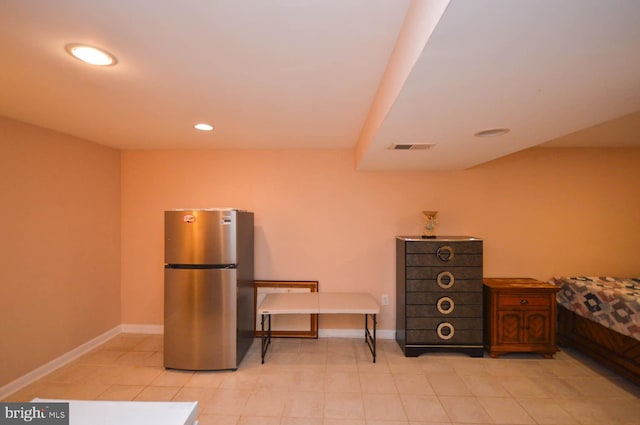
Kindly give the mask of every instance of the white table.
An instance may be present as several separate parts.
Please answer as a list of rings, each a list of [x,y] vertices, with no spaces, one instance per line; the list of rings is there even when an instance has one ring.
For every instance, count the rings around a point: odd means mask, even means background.
[[[271,316],[278,314],[363,314],[365,318],[365,340],[372,354],[374,364],[376,360],[376,336],[377,318],[380,308],[375,299],[368,293],[309,292],[311,293],[276,293],[266,295],[257,311],[261,318],[261,346],[262,350],[261,361],[264,362],[266,352],[271,342]],[[369,315],[372,319],[372,331],[369,330]],[[265,322],[267,322],[267,327],[265,330]]]
[[[138,425],[142,424],[165,425],[197,425],[198,402],[158,402],[136,401],[96,401],[80,400],[46,399],[35,398],[30,402],[37,403],[69,403],[69,425]]]

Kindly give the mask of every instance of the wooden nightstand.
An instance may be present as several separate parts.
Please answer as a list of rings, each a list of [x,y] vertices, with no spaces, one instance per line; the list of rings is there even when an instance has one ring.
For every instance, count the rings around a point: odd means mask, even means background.
[[[496,357],[502,354],[513,352],[536,352],[541,354],[546,358],[551,358],[558,350],[556,344],[556,294],[559,288],[551,284],[528,278],[492,278],[484,280],[484,306],[485,334],[484,338],[485,346],[491,357]]]

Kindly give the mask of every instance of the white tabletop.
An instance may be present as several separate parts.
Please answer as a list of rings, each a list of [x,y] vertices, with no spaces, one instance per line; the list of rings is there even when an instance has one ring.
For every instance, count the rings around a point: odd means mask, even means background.
[[[267,294],[258,308],[258,314],[373,314],[378,314],[380,310],[379,306],[374,298],[369,293],[348,293],[326,292],[310,292],[308,293],[280,293]]]
[[[92,401],[80,400],[46,399],[37,398],[30,401],[38,403],[57,402],[69,402],[69,425],[137,425],[142,424],[165,425],[197,425],[198,402],[157,402],[135,401]]]
[[[319,301],[320,313],[369,314],[379,314],[380,308],[375,299],[368,293],[341,293],[319,292]]]

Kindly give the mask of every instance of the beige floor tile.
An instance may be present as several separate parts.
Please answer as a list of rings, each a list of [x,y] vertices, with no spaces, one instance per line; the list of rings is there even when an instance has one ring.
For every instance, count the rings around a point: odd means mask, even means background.
[[[429,382],[437,395],[442,396],[470,396],[473,394],[464,382],[457,374],[444,373],[442,374],[431,374],[427,375]]]
[[[100,350],[95,350],[85,355],[78,359],[78,362],[82,363],[86,363],[94,365],[115,364],[119,358],[128,352],[123,350],[118,350],[98,349]]]
[[[202,407],[202,412],[208,414],[231,415],[242,415],[245,407],[251,394],[250,390],[227,389],[219,388],[215,390],[212,396]]]
[[[541,388],[546,397],[558,399],[569,398],[577,398],[581,397],[579,391],[572,385],[567,382],[566,378],[560,378],[556,376],[546,376],[542,379],[536,380],[536,385]]]
[[[366,360],[357,360],[356,365],[357,371],[360,373],[377,373],[388,374],[393,373],[388,363],[384,357],[378,357],[375,364],[370,359]]]
[[[343,419],[329,418],[325,418],[323,422],[324,425],[367,425],[367,422],[363,419],[358,420],[352,419]]]
[[[446,358],[438,357],[437,356],[429,357],[429,355],[425,355],[417,360],[422,360],[419,364],[423,372],[428,376],[432,374],[439,375],[448,374],[446,375],[456,374],[455,370]]]
[[[384,421],[406,421],[407,417],[404,410],[400,396],[396,394],[364,394],[362,396],[364,405],[365,417],[368,422],[371,420]]]
[[[237,425],[240,418],[240,415],[227,415],[205,414],[200,414],[198,418],[198,425]]]
[[[359,379],[363,394],[399,394],[395,384],[394,377],[389,373],[365,373],[361,372],[359,375]]]
[[[64,383],[48,382],[34,386],[35,394],[27,400],[23,401],[29,401],[34,397],[43,398],[74,399],[80,399],[84,400],[97,399],[98,396],[109,388],[109,385],[105,384],[83,383]]]
[[[97,399],[102,400],[127,401],[134,400],[137,395],[140,394],[145,387],[144,386],[116,385],[111,386],[105,391],[99,395]]]
[[[219,372],[199,371],[194,373],[184,385],[186,387],[198,387],[215,388],[220,386],[226,375],[233,372]]]
[[[91,378],[94,382],[99,383],[111,385],[120,384],[126,384],[121,378],[127,368],[123,366],[113,365],[94,365],[93,368],[95,373],[91,375]],[[148,383],[144,383],[140,385],[145,385]]]
[[[448,363],[453,370],[460,376],[467,375],[482,376],[486,376],[488,373],[486,369],[487,359],[481,358],[476,358],[465,355],[460,355],[462,356],[448,359]]]
[[[324,379],[325,373],[317,370],[297,370],[292,372],[288,380],[288,391],[324,391]]]
[[[281,417],[284,410],[285,402],[287,398],[288,394],[287,392],[267,390],[259,390],[251,393],[241,415],[246,416],[258,416]]]
[[[150,335],[134,334],[128,334],[124,333],[116,336],[103,344],[101,348],[130,351],[135,348],[135,346],[146,340]]]
[[[118,382],[125,385],[150,385],[157,377],[163,373],[163,370],[159,368],[127,366],[121,367],[117,376]]]
[[[359,375],[357,372],[338,372],[328,371],[325,375],[323,384],[325,392],[351,392],[360,393],[361,389]]]
[[[355,356],[341,353],[335,351],[325,352],[326,360],[326,366],[327,370],[334,371],[338,371],[353,372],[357,371],[358,362]]]
[[[525,409],[513,399],[508,397],[478,397],[479,402],[492,419],[492,424],[524,425],[528,425],[536,423],[531,416],[527,413]]]
[[[240,389],[247,389],[249,390],[257,387],[259,380],[259,375],[255,373],[245,373],[241,374],[235,373],[227,373],[223,375],[223,378],[219,385],[219,388]]]
[[[327,423],[325,422],[323,423],[323,418],[312,418],[290,417],[283,417],[280,425],[323,425]]]
[[[446,412],[453,422],[473,424],[484,424],[491,423],[491,418],[475,397],[438,396],[438,397]]]
[[[503,378],[492,376],[461,376],[461,379],[470,390],[472,394],[476,396],[495,397],[509,397],[510,395],[508,391],[502,385]]]
[[[189,371],[165,370],[157,377],[151,382],[151,385],[156,386],[160,386],[181,387],[185,385],[190,380],[194,373]]]
[[[366,423],[368,425],[410,425],[409,421],[385,421],[371,420],[367,420]]]
[[[393,374],[393,379],[399,394],[429,395],[434,395],[435,393],[429,381],[425,375],[421,373],[416,374]]]
[[[630,395],[612,379],[605,377],[597,376],[595,377],[584,377],[564,378],[565,382],[571,386],[582,396],[590,397],[594,396],[599,397],[603,396],[608,397],[629,397]]]
[[[404,408],[406,414],[411,423],[420,421],[425,422],[429,421],[436,422],[449,422],[449,418],[438,398],[436,396],[422,395],[400,395]]]
[[[362,396],[360,393],[328,393],[325,394],[324,413],[324,417],[330,419],[339,419],[343,420],[356,419],[364,419],[364,410]]]
[[[608,400],[604,400],[597,398],[585,398],[580,400],[574,399],[567,399],[562,402],[562,408],[574,417],[580,424],[589,425],[616,424],[617,423],[616,414],[609,406]]]
[[[148,337],[142,340],[131,349],[134,351],[163,351],[163,335],[149,335]]]
[[[74,362],[54,371],[43,378],[43,382],[62,383],[82,383],[92,379],[98,373],[96,368],[94,365],[78,362]]]
[[[538,424],[555,424],[570,425],[579,423],[576,419],[560,406],[554,399],[544,398],[520,398],[516,400]]]
[[[135,400],[142,401],[171,401],[176,395],[180,389],[179,387],[157,386],[147,386],[136,396]]]
[[[633,425],[637,424],[640,417],[640,401],[636,398],[632,399],[628,399],[607,399],[605,408],[606,407],[613,418],[621,425]]]
[[[251,388],[254,389],[280,391],[288,391],[292,383],[297,369],[283,369],[274,371],[264,370],[251,374],[251,378],[247,381],[253,383]],[[223,382],[222,386],[226,382]]]
[[[313,418],[322,418],[324,413],[324,398],[325,396],[323,392],[300,392],[294,391],[287,394],[282,415],[284,417]]]
[[[120,365],[137,366],[145,366],[149,364],[150,359],[154,353],[153,351],[129,351],[117,359],[116,364]]]
[[[272,417],[250,416],[246,416],[242,415],[238,421],[238,425],[280,425],[280,417]]]
[[[215,389],[208,388],[186,387],[182,387],[176,394],[173,399],[173,401],[197,401],[201,409],[204,404],[211,398],[212,398],[215,391]]]
[[[547,397],[547,394],[543,388],[536,384],[536,380],[533,378],[522,376],[520,377],[507,377],[503,379],[502,386],[514,397]],[[540,378],[541,381],[543,378]]]

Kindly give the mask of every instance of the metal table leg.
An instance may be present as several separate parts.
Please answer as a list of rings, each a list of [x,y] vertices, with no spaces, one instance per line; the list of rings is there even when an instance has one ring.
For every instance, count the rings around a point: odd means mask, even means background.
[[[262,314],[261,317],[261,363],[264,364],[265,356],[267,349],[271,342],[271,314]],[[267,318],[268,326],[267,335],[265,335],[265,318]]]
[[[368,321],[368,316],[369,315],[365,314],[365,342],[368,346],[372,354],[374,364],[376,361],[376,335],[377,319],[376,314],[371,314],[372,320],[373,335],[369,330]]]

